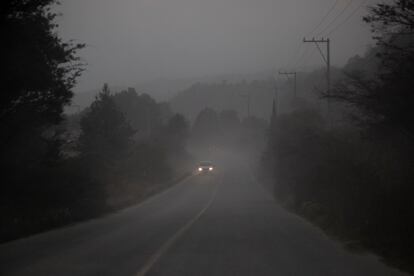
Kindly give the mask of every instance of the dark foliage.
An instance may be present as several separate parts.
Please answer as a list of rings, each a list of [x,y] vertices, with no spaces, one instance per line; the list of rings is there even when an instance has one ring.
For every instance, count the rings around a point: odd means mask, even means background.
[[[414,211],[414,207],[412,203],[414,174],[411,169],[414,163],[412,155],[414,131],[413,125],[414,115],[412,107],[414,103],[413,82],[414,47],[413,40],[414,5],[409,1],[393,1],[389,4],[379,4],[371,8],[369,15],[364,18],[366,22],[371,23],[378,44],[363,57],[353,58],[345,68],[346,72],[344,79],[338,81],[332,94],[326,96],[348,104],[351,108],[347,110],[356,121],[365,135],[361,137],[360,133],[352,128],[341,127],[327,128],[316,110],[298,110],[289,115],[281,116],[273,126],[268,148],[262,160],[273,165],[263,166],[266,171],[265,175],[273,177],[278,180],[274,187],[276,196],[289,207],[321,226],[328,232],[341,238],[352,248],[369,249],[384,257],[386,261],[413,273],[414,225],[409,218]]]
[[[129,88],[128,90],[113,94],[114,100],[119,109],[120,109],[131,126],[136,132],[136,138],[146,140],[158,134],[163,125],[172,115],[168,105],[157,102],[147,94],[138,94],[133,88]]]
[[[29,166],[25,168],[16,166],[16,170],[8,173],[14,176],[14,185],[9,187],[2,199],[2,224],[7,225],[0,233],[0,241],[7,240],[105,214],[112,211],[134,204],[155,193],[170,186],[179,178],[187,174],[192,160],[186,150],[186,142],[188,135],[188,124],[182,115],[177,114],[167,119],[161,116],[168,116],[168,106],[157,103],[147,95],[137,95],[135,91],[127,91],[111,95],[107,85],[104,85],[102,92],[98,94],[92,105],[76,116],[70,116],[64,124],[54,128],[52,133],[64,133],[60,135],[74,140],[62,147],[57,143],[54,151],[60,157],[46,164],[38,161],[38,156],[28,155],[15,156],[16,163],[26,158]],[[133,121],[146,130],[148,119],[154,122],[150,136],[145,130],[144,135],[137,136],[128,122]],[[43,152],[38,140],[30,139],[33,148]],[[142,121],[136,116],[146,116]],[[22,175],[20,169],[24,169],[26,174]]]
[[[298,109],[293,113],[280,116],[272,126],[268,147],[263,156],[263,175],[273,183],[276,197],[288,207],[306,217],[329,233],[342,239],[351,249],[370,250],[383,257],[385,261],[414,274],[414,226],[411,217],[414,212],[413,195],[414,174],[412,170],[414,163],[413,155],[414,119],[413,69],[414,59],[413,29],[414,25],[414,5],[412,1],[397,0],[375,5],[364,20],[371,24],[377,43],[365,56],[352,58],[344,69],[346,73],[343,79],[339,80],[330,95],[325,95],[348,105],[351,108],[345,109],[357,123],[357,128],[353,125],[335,125],[327,127],[320,113],[314,109]]]
[[[412,202],[414,174],[410,168],[413,166],[412,157],[405,151],[399,135],[383,136],[375,141],[362,139],[356,130],[341,128],[327,128],[319,113],[315,109],[296,110],[293,114],[279,116],[271,134],[268,148],[262,159],[263,175],[272,181],[275,195],[284,205],[309,219],[329,233],[342,239],[349,248],[371,250],[385,258],[385,260],[401,268],[413,272],[414,226],[410,218],[414,211],[414,206]]]
[[[163,144],[169,149],[175,153],[179,153],[185,151],[186,144],[189,137],[189,125],[185,118],[180,114],[176,114],[170,118],[167,123],[162,133],[161,138],[163,140]]]
[[[82,70],[82,65],[76,54],[84,45],[63,41],[56,32],[55,14],[50,8],[57,2],[53,0],[35,0],[19,1],[5,0],[0,3],[0,30],[2,37],[0,52],[3,70],[1,75],[2,91],[0,98],[0,165],[2,169],[2,193],[0,194],[2,225],[10,225],[10,228],[2,228],[1,239],[17,237],[23,232],[35,232],[71,219],[62,216],[72,216],[71,211],[62,207],[66,204],[84,198],[84,191],[75,184],[71,187],[71,180],[85,177],[80,171],[76,173],[72,169],[74,164],[68,164],[60,159],[61,133],[56,126],[62,119],[63,106],[70,102],[72,95],[71,89]],[[72,174],[61,180],[59,175],[70,170]],[[70,190],[76,191],[76,198]]]
[[[118,159],[125,155],[131,145],[131,138],[134,132],[115,102],[111,95],[107,85],[105,84],[101,93],[100,92],[80,122],[81,130],[81,135],[79,139],[80,150],[82,154],[95,160],[109,160]]]
[[[380,132],[394,131],[402,133],[411,139],[414,137],[414,112],[412,107],[414,103],[414,95],[412,91],[414,84],[414,66],[414,45],[413,41],[414,31],[414,6],[412,2],[400,0],[387,4],[378,4],[370,9],[370,14],[364,18],[366,22],[370,23],[377,43],[375,51],[379,64],[373,77],[360,72],[348,72],[348,78],[338,83],[330,96],[337,100],[344,102],[356,108],[358,114],[357,118],[362,124]],[[372,56],[365,57],[365,63],[373,63]]]
[[[44,0],[20,1],[6,0],[1,3],[0,29],[2,36],[2,42],[0,48],[2,64],[4,71],[2,75],[2,90],[0,101],[0,121],[2,128],[7,127],[7,137],[2,130],[2,144],[11,140],[17,135],[20,129],[17,125],[24,124],[31,127],[41,127],[45,125],[58,123],[61,119],[62,109],[64,105],[69,103],[72,96],[71,89],[82,70],[79,58],[75,55],[84,45],[67,42],[63,42],[55,32],[57,26],[54,20],[57,15],[51,11],[51,5],[57,2],[53,0]]]

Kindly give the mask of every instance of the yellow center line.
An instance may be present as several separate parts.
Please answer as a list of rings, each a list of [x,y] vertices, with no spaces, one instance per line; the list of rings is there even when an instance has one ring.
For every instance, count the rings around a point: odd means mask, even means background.
[[[215,199],[219,185],[217,183],[210,199],[201,211],[181,228],[172,236],[156,251],[139,271],[134,276],[145,276],[158,261],[185,232],[190,229],[193,224],[205,213],[212,204]]]

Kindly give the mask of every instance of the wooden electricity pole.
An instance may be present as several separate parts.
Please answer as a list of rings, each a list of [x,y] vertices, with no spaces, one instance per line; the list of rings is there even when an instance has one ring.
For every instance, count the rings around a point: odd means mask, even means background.
[[[330,95],[331,77],[330,70],[331,72],[330,52],[330,40],[329,38],[325,39],[323,38],[319,39],[311,38],[313,39],[308,39],[304,38],[303,41],[305,43],[315,43],[315,44],[321,55],[326,64],[327,68],[326,76],[327,80],[327,92],[328,96]],[[327,48],[326,49],[326,56],[323,52],[320,47],[318,43],[326,43]]]
[[[331,80],[331,70],[330,49],[330,40],[329,38],[323,39],[325,38],[315,39],[316,38],[308,39],[304,38],[303,41],[305,43],[314,43],[326,64],[327,70],[326,69],[327,88],[326,93],[328,97],[327,102],[327,113],[328,123],[330,127],[332,123],[332,121],[330,109],[330,102]],[[326,54],[324,54],[319,44],[320,43],[326,43]]]

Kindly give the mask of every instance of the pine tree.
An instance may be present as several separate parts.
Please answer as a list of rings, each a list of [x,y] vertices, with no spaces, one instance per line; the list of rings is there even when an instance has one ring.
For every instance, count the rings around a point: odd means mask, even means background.
[[[109,159],[121,157],[128,149],[131,143],[131,137],[134,133],[134,131],[126,120],[123,114],[116,105],[111,95],[107,84],[105,84],[103,88],[89,108],[88,112],[81,118],[81,127],[82,133],[79,139],[80,149],[83,154],[90,157]]]

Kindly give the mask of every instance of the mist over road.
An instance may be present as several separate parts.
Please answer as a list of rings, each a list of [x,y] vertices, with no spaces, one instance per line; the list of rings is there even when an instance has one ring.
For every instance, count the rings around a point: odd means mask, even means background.
[[[0,247],[1,275],[142,275],[325,275],[388,275],[403,275],[379,262],[374,256],[362,255],[355,255],[345,251],[339,244],[331,240],[319,230],[295,215],[287,212],[277,205],[271,196],[254,179],[246,163],[233,156],[224,158],[213,175],[194,175],[167,191],[148,200],[142,204],[107,217],[5,244]]]

